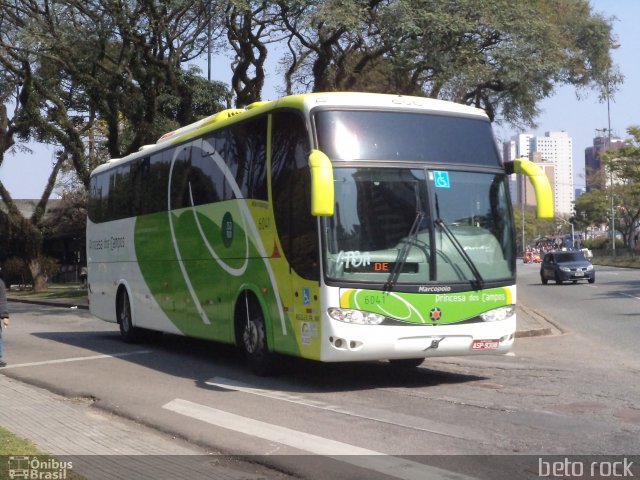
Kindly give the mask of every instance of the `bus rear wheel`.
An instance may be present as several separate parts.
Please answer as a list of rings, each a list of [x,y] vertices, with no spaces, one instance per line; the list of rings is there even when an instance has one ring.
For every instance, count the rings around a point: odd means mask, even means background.
[[[239,303],[237,309],[238,328],[237,333],[237,340],[243,352],[248,365],[252,372],[257,375],[264,376],[274,373],[275,369],[275,355],[269,351],[266,332],[265,322],[263,313],[257,299],[247,292]]]
[[[117,297],[116,308],[118,322],[122,339],[127,343],[137,343],[140,339],[140,330],[133,326],[132,314],[128,294],[125,289],[121,289]]]

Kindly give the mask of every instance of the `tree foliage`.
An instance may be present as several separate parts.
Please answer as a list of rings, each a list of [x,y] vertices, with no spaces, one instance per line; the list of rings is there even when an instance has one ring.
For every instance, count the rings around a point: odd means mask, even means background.
[[[594,189],[580,196],[575,203],[576,218],[586,225],[608,224],[611,229],[612,218],[615,231],[621,232],[625,247],[634,248],[638,243],[636,232],[640,222],[640,127],[631,127],[627,130],[630,136],[623,148],[606,151],[603,155],[603,170],[594,174],[600,176],[593,183],[607,187]]]
[[[6,153],[32,139],[57,145],[55,165],[34,216],[27,221],[19,216],[8,191],[0,184],[5,220],[31,238],[34,249],[27,257],[37,259],[44,212],[60,172],[72,172],[81,189],[87,190],[90,170],[108,158],[125,156],[169,131],[230,105],[230,89],[219,83],[206,81],[188,64],[206,53],[215,37],[218,50],[233,52],[231,88],[240,107],[262,98],[268,55],[281,55],[284,93],[338,90],[357,90],[418,95],[451,100],[483,108],[492,120],[503,120],[516,125],[534,124],[539,102],[563,84],[575,85],[577,89],[598,88],[609,94],[621,79],[609,56],[615,45],[610,20],[594,13],[587,0],[281,0],[172,0],[164,2],[144,0],[0,0],[0,166]]]
[[[88,188],[90,170],[109,157],[119,157],[137,150],[144,144],[154,142],[163,133],[223,108],[229,94],[221,84],[205,82],[195,69],[183,69],[183,64],[199,56],[206,44],[203,34],[209,22],[208,1],[139,2],[63,0],[0,0],[0,93],[3,106],[0,110],[1,164],[5,153],[15,146],[16,139],[44,141],[58,146],[57,159],[45,190],[33,216],[29,220],[21,217],[5,187],[0,182],[0,195],[5,206],[5,220],[34,247],[23,253],[31,268],[36,289],[44,288],[39,260],[41,256],[42,218],[59,173],[64,165],[75,174],[83,190]],[[7,113],[9,104],[13,106],[14,114],[10,119]]]
[[[265,65],[268,53],[268,44],[273,40],[273,36],[278,27],[275,21],[275,11],[271,1],[247,1],[237,0],[228,2],[224,15],[224,27],[229,44],[235,54],[232,69],[231,86],[236,96],[236,106],[243,107],[260,100],[266,76]]]
[[[619,79],[609,53],[615,47],[610,20],[593,13],[587,0],[313,0],[280,0],[272,3],[259,0],[175,0],[168,2],[101,0],[0,0],[0,55],[2,68],[29,85],[31,92],[23,106],[25,123],[39,139],[58,143],[85,187],[93,164],[86,156],[86,138],[100,121],[109,157],[123,156],[158,138],[162,133],[198,119],[193,86],[198,77],[183,66],[206,53],[213,30],[228,43],[221,45],[233,51],[231,84],[239,106],[261,99],[269,43],[288,48],[283,60],[286,91],[362,90],[414,94],[457,101],[483,108],[492,119],[502,119],[517,124],[532,124],[538,111],[536,105],[560,84],[611,89]],[[219,85],[209,91],[212,98],[218,98],[220,108],[228,95]]]
[[[635,246],[636,242],[635,233],[640,221],[640,127],[632,127],[628,129],[630,137],[625,146],[619,149],[607,151],[604,155],[604,165],[613,180],[612,192],[613,198],[613,209],[616,221],[615,228],[622,233],[625,245],[629,247]]]
[[[586,0],[455,0],[361,0],[297,1],[278,1],[281,11],[281,21],[290,33],[287,86],[316,91],[335,90],[372,90],[419,95],[456,101],[484,109],[492,120],[500,118],[517,125],[532,125],[538,112],[538,102],[551,95],[557,85],[568,84],[581,88],[612,89],[621,79],[611,61],[610,50],[615,47],[610,20],[593,13]]]
[[[513,213],[514,217],[514,223],[516,242],[518,246],[518,251],[523,251],[528,246],[534,246],[536,241],[546,237],[556,232],[557,223],[555,219],[541,219],[536,216],[536,207],[526,206],[524,210],[524,216],[521,208],[514,207]]]

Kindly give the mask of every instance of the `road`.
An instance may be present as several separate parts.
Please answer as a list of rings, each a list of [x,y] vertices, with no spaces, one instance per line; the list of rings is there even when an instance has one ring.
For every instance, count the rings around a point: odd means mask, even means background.
[[[414,371],[398,372],[382,362],[330,365],[290,360],[279,377],[257,378],[245,369],[233,348],[166,335],[139,346],[121,343],[116,326],[96,320],[84,311],[41,306],[12,304],[14,320],[6,344],[12,366],[1,373],[71,396],[90,399],[99,407],[180,437],[219,453],[258,455],[261,461],[302,478],[444,478],[538,478],[539,455],[630,455],[640,453],[640,360],[635,347],[639,340],[640,276],[636,270],[600,268],[595,284],[541,285],[535,265],[519,265],[519,301],[541,312],[565,331],[560,335],[518,339],[513,354],[499,357],[430,359]],[[499,457],[508,454],[527,454],[520,457]]]
[[[600,266],[596,266],[596,283],[590,285],[581,281],[577,284],[567,283],[560,285],[550,282],[545,287],[541,284],[538,264],[519,265],[519,301],[542,312],[549,318],[555,319],[566,328],[579,333],[602,345],[598,350],[604,352],[608,349],[619,349],[633,358],[640,359],[637,352],[640,339],[640,270]]]

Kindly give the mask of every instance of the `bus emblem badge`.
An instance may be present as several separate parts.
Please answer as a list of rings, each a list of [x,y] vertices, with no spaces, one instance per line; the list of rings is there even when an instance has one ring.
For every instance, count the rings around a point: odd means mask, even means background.
[[[233,240],[234,232],[234,225],[233,218],[230,212],[226,212],[223,217],[222,222],[221,228],[222,240],[225,247],[230,247]]]
[[[430,310],[430,319],[435,322],[441,319],[442,313],[440,308],[436,307]]]

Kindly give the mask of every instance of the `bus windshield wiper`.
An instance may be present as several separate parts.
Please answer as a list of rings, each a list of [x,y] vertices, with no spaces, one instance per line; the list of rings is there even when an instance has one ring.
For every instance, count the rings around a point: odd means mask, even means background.
[[[419,190],[415,187],[416,203],[416,214],[413,223],[405,240],[402,248],[399,252],[395,263],[388,280],[384,287],[385,291],[391,291],[396,283],[405,264],[412,246],[416,243],[417,236],[422,222],[425,216],[425,212],[421,209]]]
[[[453,245],[456,250],[458,251],[473,274],[475,278],[478,288],[482,288],[484,284],[484,281],[481,274],[477,268],[475,264],[458,240],[449,227],[440,217],[435,220],[435,224],[439,226],[446,235]]]

